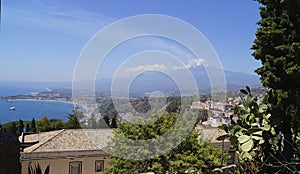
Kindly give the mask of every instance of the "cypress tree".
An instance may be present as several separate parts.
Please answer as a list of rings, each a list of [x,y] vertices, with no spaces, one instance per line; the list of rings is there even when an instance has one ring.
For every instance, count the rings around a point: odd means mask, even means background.
[[[31,132],[36,132],[36,128],[35,119],[33,118],[31,122]]]
[[[260,9],[260,13],[261,19],[258,23],[259,27],[256,33],[256,38],[252,47],[254,58],[261,61],[262,66],[254,71],[260,75],[262,84],[270,89],[269,96],[269,102],[272,106],[272,112],[271,122],[277,133],[282,134],[283,144],[278,144],[284,151],[277,156],[279,160],[286,161],[290,161],[294,155],[299,155],[296,143],[296,136],[299,131],[300,115],[300,0],[256,0],[263,5]]]

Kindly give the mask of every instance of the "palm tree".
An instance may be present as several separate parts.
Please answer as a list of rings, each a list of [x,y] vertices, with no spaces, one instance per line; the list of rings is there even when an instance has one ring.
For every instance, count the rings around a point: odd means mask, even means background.
[[[28,168],[28,174],[42,174],[42,170],[40,165],[37,163],[35,163],[34,167],[30,164],[32,163],[29,163]],[[45,174],[49,174],[50,172],[50,165],[48,165],[45,170],[44,173]]]

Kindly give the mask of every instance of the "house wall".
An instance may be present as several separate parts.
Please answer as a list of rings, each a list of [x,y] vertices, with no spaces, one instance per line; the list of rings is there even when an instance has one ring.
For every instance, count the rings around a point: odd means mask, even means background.
[[[63,157],[53,158],[49,158],[49,159],[45,158],[21,159],[22,170],[22,174],[27,174],[28,169],[28,165],[30,162],[33,166],[36,162],[41,166],[43,173],[44,171],[49,164],[50,166],[50,174],[70,174],[70,167],[69,167],[71,162],[81,162],[82,166],[82,174],[102,174],[105,172],[96,172],[95,169],[95,164],[96,160],[104,160],[104,168],[109,168],[110,166],[111,158],[108,156],[98,155],[100,156],[89,156],[67,157],[63,158]]]

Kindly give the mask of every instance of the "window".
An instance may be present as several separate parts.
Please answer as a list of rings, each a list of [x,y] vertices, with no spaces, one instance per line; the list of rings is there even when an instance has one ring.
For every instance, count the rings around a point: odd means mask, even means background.
[[[82,174],[82,162],[80,161],[76,162],[70,162],[69,167],[70,174]]]
[[[98,172],[104,171],[104,160],[99,160],[95,161],[95,171]]]

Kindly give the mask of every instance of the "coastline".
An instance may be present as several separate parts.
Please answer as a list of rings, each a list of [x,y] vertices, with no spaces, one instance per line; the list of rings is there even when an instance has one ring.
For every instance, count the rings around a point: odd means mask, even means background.
[[[31,101],[46,102],[52,102],[63,103],[70,104],[74,105],[74,103],[69,101],[65,101],[51,100],[46,100],[32,99],[13,99],[8,101],[11,101],[9,102],[14,101]]]

